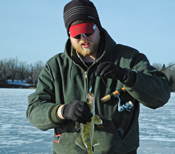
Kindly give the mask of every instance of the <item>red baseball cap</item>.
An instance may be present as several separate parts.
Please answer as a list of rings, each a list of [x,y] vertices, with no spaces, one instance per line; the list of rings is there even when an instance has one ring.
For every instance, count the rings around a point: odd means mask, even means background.
[[[70,26],[69,30],[71,37],[74,37],[80,34],[89,34],[93,32],[93,27],[94,23],[92,22],[84,22],[86,23],[82,23]]]

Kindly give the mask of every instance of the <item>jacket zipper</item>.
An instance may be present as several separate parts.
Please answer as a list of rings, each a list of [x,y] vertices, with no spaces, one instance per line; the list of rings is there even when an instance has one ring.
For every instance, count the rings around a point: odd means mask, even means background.
[[[88,89],[88,74],[86,70],[85,72],[85,76],[86,88],[87,94],[89,90]]]
[[[89,88],[88,83],[88,69],[86,72],[80,65],[76,64],[78,67],[84,71],[85,82],[85,86],[87,87],[85,87],[87,94],[89,91],[88,86]]]

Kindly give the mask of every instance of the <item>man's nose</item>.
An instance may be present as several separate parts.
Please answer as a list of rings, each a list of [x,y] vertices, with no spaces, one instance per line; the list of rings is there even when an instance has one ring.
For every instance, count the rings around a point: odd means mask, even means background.
[[[81,34],[81,39],[86,40],[87,38],[88,37],[84,34]]]

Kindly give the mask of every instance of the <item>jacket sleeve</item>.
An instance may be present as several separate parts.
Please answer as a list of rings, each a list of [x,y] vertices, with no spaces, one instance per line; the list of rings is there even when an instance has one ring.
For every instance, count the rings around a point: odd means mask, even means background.
[[[131,75],[131,77],[129,80],[133,82],[133,78],[132,80],[133,76],[135,79],[134,83],[132,85],[128,84],[129,82],[126,85],[125,83],[125,87],[129,94],[141,103],[146,106],[151,108],[155,109],[162,106],[166,103],[167,103],[170,97],[170,86],[166,77],[165,74],[162,73],[152,66],[150,64],[148,60],[145,55],[138,52],[135,52],[137,53],[133,56],[130,64],[132,72],[134,72],[135,75]]]
[[[26,113],[27,118],[31,124],[38,128],[39,129],[43,130],[47,130],[52,128],[59,127],[57,126],[65,121],[63,120],[61,120],[57,115],[57,110],[61,104],[56,104],[55,101],[55,97],[54,86],[53,82],[54,82],[53,78],[51,74],[52,74],[50,70],[48,65],[46,64],[45,68],[42,70],[39,76],[37,86],[36,91],[28,97],[28,107]]]

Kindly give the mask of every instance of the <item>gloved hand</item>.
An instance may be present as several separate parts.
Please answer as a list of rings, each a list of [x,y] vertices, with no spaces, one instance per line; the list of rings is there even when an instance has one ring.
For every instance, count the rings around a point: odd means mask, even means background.
[[[120,80],[121,82],[126,80],[128,77],[127,70],[118,66],[117,66],[114,64],[110,62],[104,62],[98,65],[96,70],[95,73],[96,76],[100,76],[113,79]]]
[[[63,109],[63,116],[65,119],[72,120],[72,121],[81,123],[86,124],[84,123],[89,122],[91,121],[91,117],[93,116],[87,103],[85,102],[80,101],[78,100],[74,100],[76,101],[69,103],[71,104],[66,104]]]

